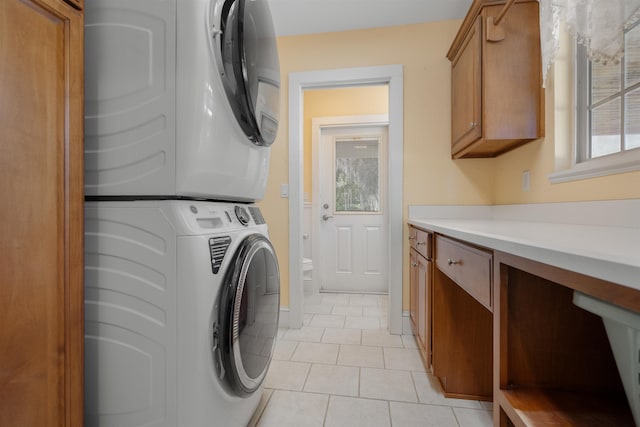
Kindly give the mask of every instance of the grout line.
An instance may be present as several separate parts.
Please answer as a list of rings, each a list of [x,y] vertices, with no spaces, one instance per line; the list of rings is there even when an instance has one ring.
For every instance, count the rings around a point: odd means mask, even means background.
[[[323,421],[323,426],[326,425],[326,421],[328,413],[328,410],[332,395],[329,395],[325,407]]]

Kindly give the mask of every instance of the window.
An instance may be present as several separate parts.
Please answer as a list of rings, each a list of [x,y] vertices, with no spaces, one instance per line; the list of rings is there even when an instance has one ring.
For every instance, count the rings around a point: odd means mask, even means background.
[[[592,162],[596,159],[604,159],[600,163],[612,164],[623,159],[626,163],[631,153],[635,159],[640,153],[640,115],[640,24],[636,23],[625,31],[625,55],[619,64],[608,63],[606,65],[588,60],[584,46],[578,44],[577,55],[577,74],[576,99],[577,103],[576,154],[576,164]],[[614,167],[609,173],[621,172]]]
[[[380,212],[380,184],[379,139],[358,139],[356,140],[335,140],[335,207],[336,212]]]

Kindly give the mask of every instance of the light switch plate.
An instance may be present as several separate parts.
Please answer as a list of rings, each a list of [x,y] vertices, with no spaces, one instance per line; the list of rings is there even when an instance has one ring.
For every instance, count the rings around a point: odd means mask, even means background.
[[[522,190],[526,192],[530,191],[530,171],[525,169],[522,173]]]
[[[289,188],[288,184],[281,184],[281,188],[280,193],[281,198],[288,198],[289,196]]]

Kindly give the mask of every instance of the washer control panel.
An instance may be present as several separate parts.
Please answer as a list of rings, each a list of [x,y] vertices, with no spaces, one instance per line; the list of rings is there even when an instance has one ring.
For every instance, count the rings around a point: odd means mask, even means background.
[[[249,214],[245,208],[240,206],[235,206],[234,210],[236,217],[240,223],[244,226],[248,226],[249,222],[250,222],[250,218]]]

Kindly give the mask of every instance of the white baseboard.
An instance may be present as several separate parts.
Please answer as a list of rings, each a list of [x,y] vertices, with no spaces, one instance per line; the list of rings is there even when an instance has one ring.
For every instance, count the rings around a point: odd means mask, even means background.
[[[405,335],[413,335],[413,331],[411,326],[410,315],[409,311],[405,310],[402,314],[402,334]]]
[[[279,315],[279,328],[290,328],[290,318],[289,313],[290,315],[289,307],[282,307],[281,305]]]

